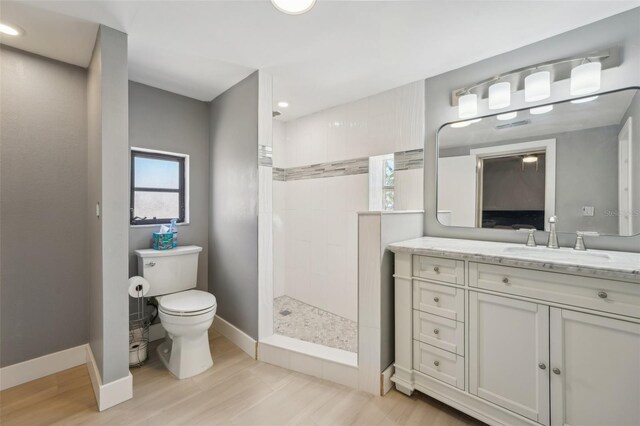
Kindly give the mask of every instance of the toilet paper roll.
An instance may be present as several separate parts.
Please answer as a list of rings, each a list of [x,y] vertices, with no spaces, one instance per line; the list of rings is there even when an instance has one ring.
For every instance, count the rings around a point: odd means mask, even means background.
[[[134,298],[143,297],[147,294],[150,288],[150,284],[147,280],[140,276],[134,276],[129,279],[129,295]]]

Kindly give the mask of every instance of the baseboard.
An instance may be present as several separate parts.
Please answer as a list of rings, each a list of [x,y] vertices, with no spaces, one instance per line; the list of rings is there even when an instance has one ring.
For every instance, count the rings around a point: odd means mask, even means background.
[[[394,365],[392,364],[381,373],[381,391],[380,395],[383,396],[387,394],[392,388],[394,384],[391,379],[395,371]]]
[[[133,382],[131,373],[122,378],[106,384],[102,384],[102,379],[93,354],[90,345],[86,344],[85,359],[96,399],[99,411],[105,410],[132,398],[133,396]]]
[[[216,316],[213,322],[213,329],[221,334],[228,339],[253,358],[257,360],[257,341],[250,336],[219,316]]]
[[[12,387],[78,366],[86,363],[86,352],[87,344],[83,344],[78,346],[36,358],[12,365],[4,367],[0,369],[0,390],[4,390]]]

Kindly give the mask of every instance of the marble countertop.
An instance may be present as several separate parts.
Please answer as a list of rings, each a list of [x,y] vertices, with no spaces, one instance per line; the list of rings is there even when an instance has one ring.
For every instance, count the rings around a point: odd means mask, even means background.
[[[640,283],[640,253],[596,250],[576,251],[570,248],[550,249],[543,246],[535,247],[527,247],[523,244],[507,243],[431,237],[424,237],[391,244],[387,248],[396,253],[402,252],[423,255],[429,255],[476,261],[483,261],[511,266],[540,268],[559,272],[585,274],[614,279],[620,279]]]

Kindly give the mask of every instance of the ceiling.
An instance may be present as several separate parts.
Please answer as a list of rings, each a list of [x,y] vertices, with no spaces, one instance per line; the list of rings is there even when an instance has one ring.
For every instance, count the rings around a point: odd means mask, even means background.
[[[132,80],[201,100],[209,101],[257,69],[268,71],[274,76],[274,101],[285,100],[291,104],[279,119],[287,120],[358,99],[469,64],[587,24],[638,6],[638,1],[478,1],[339,1],[321,0],[308,14],[293,16],[280,13],[267,1],[49,1],[3,1],[0,13],[2,19],[18,24],[28,31],[23,41],[1,41],[19,48],[82,66],[87,66],[95,38],[96,22],[127,33],[129,37],[129,73]],[[44,11],[60,13],[48,18]]]

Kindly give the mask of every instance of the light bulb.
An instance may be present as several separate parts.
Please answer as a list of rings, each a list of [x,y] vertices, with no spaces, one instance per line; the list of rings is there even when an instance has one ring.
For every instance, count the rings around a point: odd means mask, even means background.
[[[511,84],[508,82],[501,82],[491,85],[489,88],[489,109],[499,109],[507,107],[510,105],[511,97]]]
[[[525,102],[533,102],[542,100],[550,97],[550,71],[542,71],[530,75],[525,78]]]
[[[578,66],[572,69],[571,73],[570,92],[571,96],[578,96],[593,93],[600,89],[601,77],[601,62],[590,62]]]

